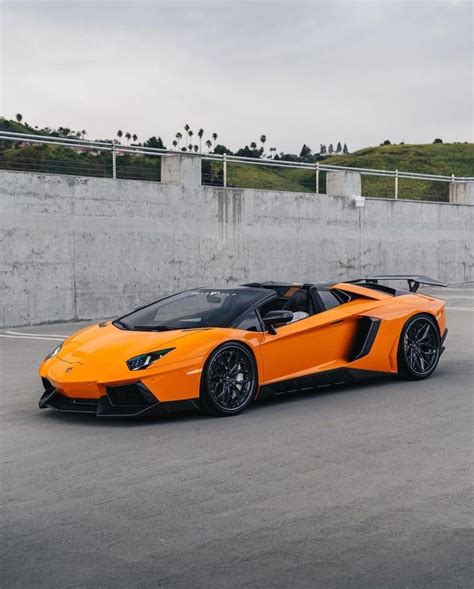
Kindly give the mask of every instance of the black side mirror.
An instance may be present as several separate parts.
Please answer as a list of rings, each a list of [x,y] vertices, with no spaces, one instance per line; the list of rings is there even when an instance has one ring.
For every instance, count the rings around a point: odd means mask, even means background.
[[[266,329],[272,334],[276,334],[275,327],[283,325],[288,323],[292,321],[293,317],[293,312],[286,310],[278,310],[274,311],[270,311],[263,317],[263,321]]]

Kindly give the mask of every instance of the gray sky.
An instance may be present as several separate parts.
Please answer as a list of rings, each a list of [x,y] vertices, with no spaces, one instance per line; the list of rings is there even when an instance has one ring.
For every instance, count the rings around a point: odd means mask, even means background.
[[[186,122],[196,131],[202,126],[207,133],[218,132],[219,140],[233,149],[267,134],[267,145],[286,151],[298,151],[304,142],[316,149],[322,143],[346,141],[351,149],[378,144],[388,137],[392,142],[423,143],[440,136],[445,141],[473,141],[473,3],[454,0],[404,1],[273,1],[209,0],[47,1],[1,0],[1,29],[0,112],[10,118],[20,111],[30,124],[86,129],[91,138],[113,137],[119,128],[137,134],[142,141],[152,134],[161,135],[168,146]]]

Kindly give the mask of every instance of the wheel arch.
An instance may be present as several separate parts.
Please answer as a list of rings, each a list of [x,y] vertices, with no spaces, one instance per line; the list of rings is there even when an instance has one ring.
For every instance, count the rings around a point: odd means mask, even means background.
[[[423,311],[417,314],[421,315],[425,315],[433,319],[435,325],[438,331],[438,333],[441,337],[441,332],[438,319],[435,314],[429,311]]]
[[[401,337],[408,323],[420,319],[429,319],[436,330],[438,339],[438,344],[441,349],[442,343],[442,336],[438,318],[431,312],[423,310],[412,313],[407,317],[403,324],[398,338],[396,362],[397,362],[397,371],[398,375],[411,380],[418,380],[430,376],[435,369],[439,361],[442,351],[438,351],[436,362],[430,372],[424,375],[420,374],[416,379],[413,375],[407,378],[407,370],[404,366],[405,362],[401,361],[401,346],[402,344]],[[409,370],[408,374],[410,374]]]
[[[433,320],[438,332],[438,333],[441,338],[441,331],[439,325],[438,319],[434,313],[427,310],[415,310],[404,317],[390,353],[392,357],[391,363],[396,367],[397,374],[400,368],[399,363],[399,356],[398,352],[400,343],[400,339],[404,328],[408,321],[418,316],[426,316]]]

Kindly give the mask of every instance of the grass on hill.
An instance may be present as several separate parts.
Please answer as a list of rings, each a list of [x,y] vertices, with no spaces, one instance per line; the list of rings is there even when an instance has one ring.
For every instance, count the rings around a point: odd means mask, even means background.
[[[109,178],[112,178],[112,161],[110,152],[78,152],[73,149],[60,146],[44,145],[36,145],[32,144],[19,147],[12,147],[5,149],[0,149],[0,169],[23,171]],[[144,157],[125,154],[117,157],[117,178],[143,180],[160,181],[161,173],[161,157]]]
[[[474,143],[437,143],[418,145],[387,145],[365,148],[350,154],[331,156],[320,162],[337,166],[353,167],[433,174],[463,176],[474,176]],[[84,152],[59,146],[33,145],[22,145],[18,142],[0,141],[0,168],[111,177],[111,153]],[[234,187],[306,192],[315,192],[315,172],[311,170],[247,164],[228,163],[227,180],[229,186]],[[160,180],[160,158],[134,155],[122,155],[117,158],[118,178],[128,178]],[[449,183],[400,179],[399,184],[399,198],[423,200],[448,201]],[[362,192],[363,196],[394,198],[394,178],[362,176]],[[222,185],[222,162],[203,161],[203,180],[205,184]],[[0,117],[0,130],[22,133],[47,134],[28,125]],[[320,172],[319,192],[326,193],[326,173]]]
[[[57,145],[35,144],[21,144],[20,140],[13,141],[0,141],[0,168],[13,170],[100,177],[108,178],[112,177],[112,160],[110,152],[102,152],[72,148]],[[127,154],[119,154],[116,162],[117,178],[159,181],[161,176],[161,157],[146,157]],[[49,136],[48,130],[39,130],[14,120],[10,120],[0,117],[0,131]]]
[[[474,143],[455,143],[451,144],[393,145],[366,148],[350,154],[327,157],[321,163],[339,166],[401,171],[443,175],[474,176]],[[265,167],[257,165],[228,163],[228,186],[236,187],[311,192],[315,192],[315,172],[311,170],[292,168]],[[449,187],[447,183],[401,179],[399,183],[399,198],[422,200],[448,201]],[[362,176],[362,192],[364,196],[394,198],[394,178]],[[213,172],[217,182],[222,182],[222,164],[213,161],[207,168],[207,177],[210,177],[209,170]],[[326,174],[321,171],[319,189],[322,194],[326,192]]]
[[[35,129],[23,123],[18,122],[15,120],[9,120],[4,118],[0,116],[0,131],[28,134],[45,135],[45,133],[37,129]]]
[[[243,188],[256,188],[285,191],[303,191],[314,192],[314,188],[315,184],[314,179],[311,186],[305,187],[305,178],[293,178],[289,175],[284,174],[285,171],[278,167],[256,166],[252,164],[244,164],[228,163],[228,186]]]
[[[463,176],[474,176],[474,143],[454,143],[452,144],[392,145],[366,148],[350,154],[330,157],[325,159],[323,163],[340,166],[402,171],[432,174]],[[423,200],[448,201],[449,187],[447,183],[401,179],[399,183],[399,198]],[[362,192],[364,196],[393,198],[394,194],[394,178],[362,176]],[[293,169],[282,171],[285,176],[305,185],[314,178],[314,174]],[[325,192],[325,179],[322,173],[322,177],[320,188],[320,192]]]

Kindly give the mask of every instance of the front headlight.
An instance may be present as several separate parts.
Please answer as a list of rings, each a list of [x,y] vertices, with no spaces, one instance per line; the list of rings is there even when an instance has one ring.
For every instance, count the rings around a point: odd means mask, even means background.
[[[168,353],[176,348],[169,348],[143,354],[133,357],[127,361],[127,365],[130,370],[134,371],[141,370],[145,369]]]
[[[61,349],[63,345],[63,343],[61,343],[45,357],[45,361],[57,355]]]

